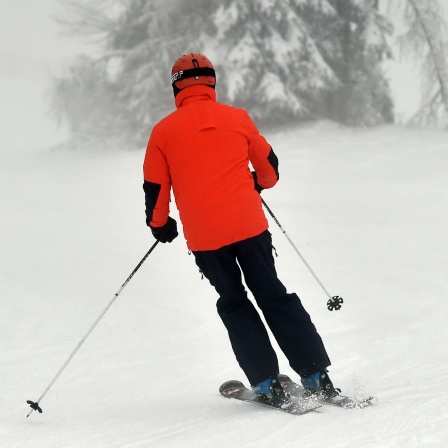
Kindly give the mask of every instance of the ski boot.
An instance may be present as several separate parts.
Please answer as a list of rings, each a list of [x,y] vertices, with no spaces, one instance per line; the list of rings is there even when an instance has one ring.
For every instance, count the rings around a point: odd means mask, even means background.
[[[255,395],[255,399],[258,401],[278,408],[285,409],[293,404],[290,400],[290,396],[283,389],[277,377],[272,377],[274,378],[269,378],[257,384],[256,386],[252,386],[252,390]]]
[[[322,400],[326,400],[334,398],[340,394],[341,390],[334,387],[328,375],[328,371],[324,369],[308,377],[301,378],[301,382],[305,390],[307,395],[316,397]]]

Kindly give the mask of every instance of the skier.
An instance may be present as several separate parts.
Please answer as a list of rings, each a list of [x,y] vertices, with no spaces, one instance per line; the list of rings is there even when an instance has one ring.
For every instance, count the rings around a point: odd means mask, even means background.
[[[289,293],[277,277],[272,250],[271,236],[262,207],[260,192],[275,185],[279,178],[277,157],[271,147],[260,133],[246,111],[217,102],[215,89],[216,77],[212,62],[203,54],[186,54],[177,59],[172,67],[171,80],[177,109],[159,122],[153,129],[149,139],[144,162],[144,186],[146,210],[146,222],[155,238],[163,243],[172,242],[178,235],[176,222],[169,214],[170,191],[172,187],[188,248],[194,253],[196,264],[218,293],[217,310],[228,332],[231,344],[237,360],[248,379],[254,392],[261,401],[278,402],[285,400],[285,395],[277,379],[279,372],[278,360],[258,311],[248,298],[242,279],[242,275],[269,327],[293,369],[300,375],[303,386],[311,393],[325,398],[337,395],[327,372],[330,361],[319,334],[296,293]],[[254,169],[252,174],[249,168],[249,161]]]

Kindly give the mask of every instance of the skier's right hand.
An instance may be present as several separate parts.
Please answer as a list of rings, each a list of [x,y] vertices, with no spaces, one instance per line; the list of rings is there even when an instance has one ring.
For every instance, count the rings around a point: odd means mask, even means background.
[[[178,235],[177,226],[177,222],[172,217],[168,217],[167,223],[160,227],[156,227],[150,226],[153,235],[158,241],[162,243],[167,243],[165,242],[171,243]]]
[[[255,171],[252,171],[252,175],[254,180],[254,187],[256,191],[260,194],[265,189],[259,185],[257,179],[257,175]]]

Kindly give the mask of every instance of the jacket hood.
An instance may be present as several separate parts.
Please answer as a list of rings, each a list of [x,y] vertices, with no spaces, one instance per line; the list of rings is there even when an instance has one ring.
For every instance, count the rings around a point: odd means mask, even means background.
[[[186,103],[191,99],[209,99],[216,102],[216,92],[214,88],[204,85],[194,85],[186,88],[180,91],[175,98],[175,104],[177,109]]]

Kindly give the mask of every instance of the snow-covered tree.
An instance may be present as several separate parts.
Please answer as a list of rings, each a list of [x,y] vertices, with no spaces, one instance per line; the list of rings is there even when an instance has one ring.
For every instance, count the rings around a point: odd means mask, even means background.
[[[403,0],[405,8],[405,19],[409,29],[400,37],[401,47],[405,53],[413,53],[422,61],[423,73],[423,104],[411,121],[424,125],[437,125],[448,130],[448,27],[440,3],[436,0]]]
[[[93,134],[130,136],[140,143],[146,139],[149,127],[172,109],[173,102],[169,80],[171,65],[179,55],[188,52],[203,52],[213,61],[217,72],[218,100],[246,108],[260,123],[274,125],[281,122],[325,117],[351,124],[373,124],[390,120],[392,108],[387,85],[381,70],[381,61],[388,52],[383,36],[388,30],[388,25],[371,0],[157,0],[149,2],[144,0],[102,0],[93,4],[85,0],[72,0],[69,4],[76,17],[65,22],[72,31],[84,31],[97,38],[101,45],[100,54],[75,64],[69,76],[56,80],[55,95],[65,100],[55,102],[58,113],[69,121],[73,131]],[[79,83],[97,90],[84,98],[76,93]],[[66,105],[71,95],[75,96],[72,106]]]
[[[326,117],[352,125],[368,125],[393,121],[393,109],[388,84],[383,74],[382,61],[390,55],[386,38],[391,31],[391,26],[379,12],[375,1],[369,0],[254,0],[248,1],[228,0],[223,2],[214,17],[218,32],[215,39],[208,39],[210,52],[218,55],[217,60],[225,62],[230,68],[223,67],[226,100],[249,108],[260,121],[276,121],[286,116],[305,118]]]
[[[320,53],[316,43],[310,35],[308,25],[298,13],[296,1],[274,0],[258,0],[242,1],[228,0],[223,2],[212,18],[217,30],[216,36],[200,36],[205,43],[204,51],[212,56],[216,61],[220,80],[219,95],[222,100],[246,108],[261,122],[274,124],[292,117],[306,118],[316,116],[314,104],[322,93],[336,87],[339,81]]]
[[[331,119],[338,116],[338,120],[346,124],[369,125],[393,121],[393,107],[388,83],[383,72],[382,62],[390,56],[390,52],[387,37],[391,32],[392,28],[390,23],[379,13],[377,2],[373,0],[329,0],[329,4],[334,10],[334,14],[328,14],[326,20],[313,23],[312,34],[322,54],[340,81],[338,88],[330,92],[325,106]]]

